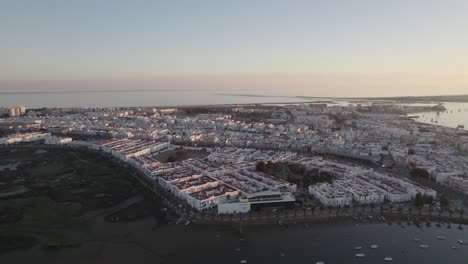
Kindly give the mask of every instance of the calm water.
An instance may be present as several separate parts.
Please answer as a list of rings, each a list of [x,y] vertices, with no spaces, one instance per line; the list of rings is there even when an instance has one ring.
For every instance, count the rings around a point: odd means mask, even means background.
[[[43,92],[35,92],[31,93],[23,92],[0,92],[0,106],[8,107],[20,105],[23,105],[29,108],[52,107],[112,107],[121,106],[125,107],[134,106],[169,106],[192,105],[220,104],[265,103],[288,102],[296,102],[307,101],[306,99],[296,98],[294,94],[273,90],[238,90],[236,91],[221,89],[219,90],[148,90],[116,91],[93,91]]]
[[[395,223],[391,226],[384,224],[367,224],[356,226],[351,223],[312,225],[308,228],[301,225],[287,227],[256,227],[244,228],[245,240],[239,240],[239,234],[234,229],[225,227],[177,226],[166,226],[151,232],[151,225],[132,223],[118,225],[109,228],[109,224],[99,227],[99,231],[91,241],[79,248],[67,249],[55,252],[45,252],[39,249],[15,252],[0,256],[0,263],[100,263],[104,264],[133,263],[167,263],[171,264],[202,263],[208,264],[231,263],[238,263],[242,260],[247,260],[247,263],[301,263],[308,264],[323,261],[327,263],[385,263],[384,257],[393,257],[393,263],[410,264],[418,263],[435,264],[445,263],[456,264],[466,264],[468,259],[468,247],[457,243],[458,239],[468,239],[467,231],[456,229],[457,225],[452,225],[450,229],[446,227],[424,227],[406,226],[402,228]],[[359,259],[354,256],[358,253],[365,253],[366,257]],[[377,244],[379,249],[369,249],[371,244]],[[426,244],[430,248],[420,249],[420,244]],[[438,240],[436,236],[445,236],[447,240]],[[362,250],[354,250],[355,246],[363,246]],[[421,238],[416,242],[414,238]],[[457,249],[450,248],[457,245]]]
[[[462,124],[465,128],[465,130],[468,130],[468,103],[443,103],[447,110],[442,112],[427,112],[414,114],[420,116],[416,120],[424,123],[433,124],[450,127],[454,128]]]
[[[308,94],[304,94],[304,91],[293,90],[256,89],[234,90],[221,89],[219,90],[142,90],[120,91],[73,91],[51,92],[0,92],[0,107],[7,107],[23,105],[29,108],[52,107],[114,107],[121,106],[125,107],[132,106],[173,106],[192,105],[225,104],[266,103],[284,103],[303,102],[308,100],[296,96],[314,96],[313,91]],[[437,112],[418,113],[419,117],[416,121],[427,123],[437,124],[442,126],[455,127],[459,125],[464,125],[468,130],[468,103],[445,103],[447,111],[437,113]],[[311,98],[310,101],[330,100],[325,98]],[[346,105],[349,103],[343,101],[339,104]]]

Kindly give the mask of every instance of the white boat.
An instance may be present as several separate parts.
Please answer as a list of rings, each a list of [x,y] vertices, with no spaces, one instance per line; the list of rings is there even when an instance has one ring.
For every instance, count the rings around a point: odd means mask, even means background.
[[[462,240],[458,240],[457,242],[462,245],[465,245],[465,242]]]
[[[418,238],[414,238],[414,241],[420,241],[422,239]]]
[[[354,255],[358,258],[362,258],[365,257],[365,254],[361,253]]]
[[[440,240],[444,240],[447,238],[444,236],[438,236],[437,239]]]
[[[362,246],[358,246],[353,249],[357,250],[361,250],[362,248]]]
[[[376,249],[380,246],[373,244],[375,245],[371,245],[370,248],[372,249]]]
[[[429,248],[429,246],[427,245],[420,245],[420,248],[425,249],[425,248]]]
[[[242,260],[239,262],[243,264],[247,263],[247,260]]]
[[[393,260],[393,258],[391,257],[385,257],[384,260],[388,262]]]
[[[458,248],[459,247],[453,246],[452,245],[451,249],[455,249],[454,250]]]
[[[316,264],[325,264],[325,262],[323,261],[320,261],[316,262]]]

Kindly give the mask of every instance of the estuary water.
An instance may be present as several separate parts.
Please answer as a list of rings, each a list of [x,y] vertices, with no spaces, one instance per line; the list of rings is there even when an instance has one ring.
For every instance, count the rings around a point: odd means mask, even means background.
[[[468,240],[467,226],[463,226],[463,230],[459,230],[457,225],[452,225],[448,228],[447,223],[437,228],[433,223],[431,227],[418,227],[404,223],[398,225],[396,221],[391,225],[384,223],[361,223],[357,225],[351,222],[310,224],[306,226],[302,224],[283,226],[244,227],[240,237],[238,227],[168,225],[152,230],[152,222],[147,221],[123,224],[103,224],[94,227],[96,233],[79,248],[72,248],[49,252],[37,248],[0,255],[1,264],[18,263],[92,263],[108,264],[131,263],[156,263],[177,264],[200,263],[208,264],[231,263],[246,263],[289,264],[296,263],[313,264],[320,261],[327,263],[386,263],[385,258],[390,257],[394,260],[389,263],[410,264],[418,263],[433,264],[447,263],[452,264],[466,264],[468,259],[468,245],[461,245],[456,241],[460,239]],[[359,253],[366,254],[361,258],[355,257]],[[376,249],[369,248],[373,244],[378,245]],[[444,240],[437,239],[442,235]],[[420,248],[425,244],[428,248]],[[359,251],[354,248],[363,247]]]
[[[444,107],[448,110],[439,112],[425,112],[414,114],[420,116],[414,120],[425,123],[443,126],[455,128],[460,125],[464,126],[464,130],[468,130],[468,103],[444,103]]]

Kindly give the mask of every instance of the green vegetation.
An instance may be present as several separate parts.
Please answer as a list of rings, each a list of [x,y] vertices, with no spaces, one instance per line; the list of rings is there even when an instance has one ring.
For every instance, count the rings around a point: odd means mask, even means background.
[[[414,167],[416,168],[412,168],[410,172],[411,177],[417,178],[421,178],[428,179],[430,175],[428,171],[425,169]]]
[[[439,199],[439,201],[442,207],[448,207],[449,203],[449,201],[446,195],[441,195]]]
[[[433,199],[431,196],[423,195],[419,194],[421,193],[417,193],[415,197],[415,206],[420,207],[424,206],[425,204],[429,204],[429,205],[433,204]]]
[[[59,204],[45,197],[39,197],[35,198],[19,199],[3,201],[0,205],[4,207],[8,205],[9,208],[14,208],[22,212],[21,217],[18,221],[11,221],[0,224],[0,247],[5,252],[11,250],[29,248],[33,246],[37,243],[37,238],[41,238],[47,242],[47,244],[52,243],[59,245],[78,244],[66,236],[65,233],[75,230],[81,230],[87,226],[77,217],[76,212],[65,206]]]
[[[140,185],[131,175],[131,171],[122,167],[117,168],[114,162],[98,153],[86,151],[59,149],[45,149],[38,151],[33,148],[18,148],[12,149],[0,148],[0,160],[10,160],[19,163],[16,171],[0,171],[0,178],[2,182],[0,186],[0,192],[23,187],[30,191],[3,199],[0,203],[0,253],[18,249],[25,249],[31,247],[39,242],[43,242],[44,248],[49,249],[78,246],[79,242],[73,240],[74,234],[86,232],[87,224],[79,217],[89,211],[105,208],[115,205],[141,192]]]
[[[331,182],[334,176],[329,173],[325,172],[320,172],[317,170],[306,170],[304,166],[300,164],[296,163],[273,162],[271,161],[266,162],[262,161],[258,161],[256,165],[256,170],[265,173],[277,176],[282,178],[292,183],[298,184],[302,183],[304,187],[317,183],[322,182]]]

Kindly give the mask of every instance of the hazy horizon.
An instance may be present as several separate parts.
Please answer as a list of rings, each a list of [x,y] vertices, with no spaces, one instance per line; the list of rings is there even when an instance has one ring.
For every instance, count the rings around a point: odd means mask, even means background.
[[[468,94],[468,35],[466,31],[468,23],[468,2],[460,0],[442,1],[408,1],[398,0],[389,2],[363,1],[210,1],[203,2],[181,1],[46,1],[9,0],[0,2],[0,29],[5,37],[0,52],[0,91],[89,90],[136,90],[140,89],[197,90],[209,89],[232,90],[270,90],[280,94],[332,97],[364,97]]]

